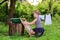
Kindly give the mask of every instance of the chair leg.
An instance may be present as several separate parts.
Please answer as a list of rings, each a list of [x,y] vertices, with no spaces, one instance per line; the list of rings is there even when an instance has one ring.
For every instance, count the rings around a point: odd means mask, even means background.
[[[22,23],[22,30],[21,35],[24,35],[24,25]]]
[[[12,36],[14,34],[15,30],[14,31],[15,27],[13,23],[10,23],[9,26],[9,36]]]
[[[24,33],[24,29],[22,24],[20,23],[21,24],[17,24],[17,32],[21,35],[25,34]]]

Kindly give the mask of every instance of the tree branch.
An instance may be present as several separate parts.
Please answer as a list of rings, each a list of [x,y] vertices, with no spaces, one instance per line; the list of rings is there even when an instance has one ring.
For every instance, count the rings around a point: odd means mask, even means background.
[[[7,1],[8,0],[5,0],[1,2],[0,5]]]

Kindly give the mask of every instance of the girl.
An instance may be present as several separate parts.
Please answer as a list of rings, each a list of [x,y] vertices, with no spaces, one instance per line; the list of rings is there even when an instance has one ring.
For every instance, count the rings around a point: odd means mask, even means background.
[[[33,13],[34,19],[32,22],[23,21],[21,20],[23,24],[25,27],[25,28],[29,34],[30,36],[34,34],[37,36],[41,36],[43,34],[44,30],[42,27],[41,20],[40,16],[39,18],[39,13],[41,13],[37,10],[36,9]],[[37,25],[36,26],[33,30],[30,28],[30,24],[31,26],[33,24]]]

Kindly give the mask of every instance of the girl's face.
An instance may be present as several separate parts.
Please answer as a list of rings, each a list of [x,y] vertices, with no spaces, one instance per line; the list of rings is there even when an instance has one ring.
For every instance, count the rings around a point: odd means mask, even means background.
[[[34,18],[37,18],[38,16],[38,14],[34,12],[33,14]]]

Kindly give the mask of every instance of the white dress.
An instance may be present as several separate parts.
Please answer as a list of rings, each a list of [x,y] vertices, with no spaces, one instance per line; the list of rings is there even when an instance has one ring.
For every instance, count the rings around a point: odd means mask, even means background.
[[[51,19],[51,15],[49,13],[47,16],[46,14],[45,25],[51,25],[52,23]]]

